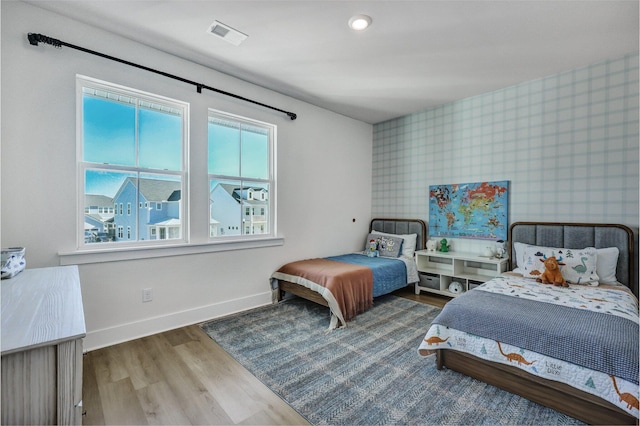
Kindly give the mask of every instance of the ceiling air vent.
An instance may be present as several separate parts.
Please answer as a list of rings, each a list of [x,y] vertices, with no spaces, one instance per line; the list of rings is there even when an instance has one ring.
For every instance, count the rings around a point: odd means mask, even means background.
[[[237,46],[241,44],[242,42],[248,38],[248,35],[240,32],[218,21],[214,21],[210,26],[207,32],[211,34],[221,38],[226,41],[232,44]]]

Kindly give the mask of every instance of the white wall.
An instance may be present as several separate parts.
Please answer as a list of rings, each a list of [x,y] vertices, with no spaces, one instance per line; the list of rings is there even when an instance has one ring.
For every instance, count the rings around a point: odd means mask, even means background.
[[[207,108],[211,107],[278,125],[278,234],[285,238],[284,246],[83,265],[79,266],[88,334],[84,346],[89,350],[270,302],[269,275],[282,264],[291,260],[358,250],[366,234],[371,210],[372,126],[316,107],[220,73],[21,2],[1,2],[2,95],[1,166],[1,246],[25,246],[28,267],[59,266],[59,253],[76,249],[76,132],[75,77],[81,74],[191,103],[191,228],[194,235],[208,235],[208,183],[206,177]],[[56,49],[47,45],[31,46],[26,39],[29,32],[44,34],[70,43],[125,59],[244,96],[298,114],[298,119],[292,122],[286,115],[206,91],[201,94],[186,84],[68,48]],[[153,287],[154,301],[142,304],[141,289]]]

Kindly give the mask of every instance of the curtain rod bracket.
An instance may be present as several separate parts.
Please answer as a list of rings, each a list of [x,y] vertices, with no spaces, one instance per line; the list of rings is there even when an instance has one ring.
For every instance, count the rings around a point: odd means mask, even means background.
[[[36,47],[41,42],[52,46],[56,48],[60,48],[64,46],[68,47],[118,62],[134,67],[158,74],[196,86],[197,92],[201,94],[203,88],[232,97],[247,102],[251,103],[284,113],[293,120],[297,119],[297,114],[290,112],[237,95],[227,92],[171,74],[131,62],[88,49],[61,41],[41,34],[28,33],[27,37],[30,44]]]

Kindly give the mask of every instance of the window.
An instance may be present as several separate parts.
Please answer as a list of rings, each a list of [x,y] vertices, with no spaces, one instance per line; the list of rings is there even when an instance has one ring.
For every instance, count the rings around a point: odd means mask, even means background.
[[[208,122],[208,165],[210,200],[210,237],[214,239],[258,234],[275,236],[274,216],[270,214],[275,209],[275,173],[273,163],[275,148],[275,126],[215,111],[209,109]],[[262,215],[255,215],[254,211],[262,211]]]
[[[79,129],[78,152],[78,180],[85,199],[90,195],[101,195],[113,205],[115,216],[103,218],[114,221],[112,227],[118,231],[113,238],[87,242],[79,238],[79,246],[110,243],[115,244],[125,242],[133,243],[151,240],[151,229],[155,226],[163,226],[167,230],[166,239],[187,241],[184,231],[187,218],[187,204],[183,198],[188,183],[186,165],[187,152],[188,104],[151,94],[79,76],[77,80]],[[157,202],[161,207],[158,211],[131,208]],[[82,214],[78,229],[84,231],[87,221]],[[126,203],[126,215],[122,214]]]

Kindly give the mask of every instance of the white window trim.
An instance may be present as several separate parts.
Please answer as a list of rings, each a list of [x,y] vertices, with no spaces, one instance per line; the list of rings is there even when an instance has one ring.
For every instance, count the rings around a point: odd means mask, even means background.
[[[101,263],[127,260],[144,259],[204,253],[220,252],[236,250],[242,250],[280,246],[284,245],[284,238],[280,237],[266,238],[256,238],[254,234],[254,238],[248,239],[210,243],[192,244],[182,244],[141,247],[124,247],[112,248],[108,250],[89,250],[65,252],[59,252],[60,266]]]
[[[181,104],[184,109],[185,119],[183,130],[183,172],[180,173],[182,178],[181,209],[182,237],[175,242],[179,244],[188,244],[190,235],[189,224],[190,215],[188,206],[190,205],[189,200],[190,185],[189,177],[190,127],[190,103],[171,98],[100,80],[77,74],[76,79],[76,102],[83,97],[83,86],[99,87],[107,91],[115,92],[124,91],[129,94],[133,94],[141,99],[156,99],[175,104]],[[101,252],[113,250],[128,249],[130,244],[140,247],[147,247],[148,241],[136,241],[131,243],[123,242],[113,242],[101,243],[99,250],[94,244],[85,244],[83,226],[84,216],[77,218],[78,233],[77,242],[77,252]],[[83,116],[82,108],[76,104],[76,147],[76,165],[82,164],[82,134]],[[76,211],[83,211],[84,199],[84,173],[86,166],[81,167],[77,166],[77,178],[78,186],[77,191],[78,205]],[[124,215],[123,203],[119,203],[120,212],[117,205],[114,215]],[[161,244],[172,244],[166,242],[174,240],[164,240]],[[101,168],[99,165],[88,168]],[[151,174],[159,171],[150,170]],[[117,169],[119,166],[108,166]]]

